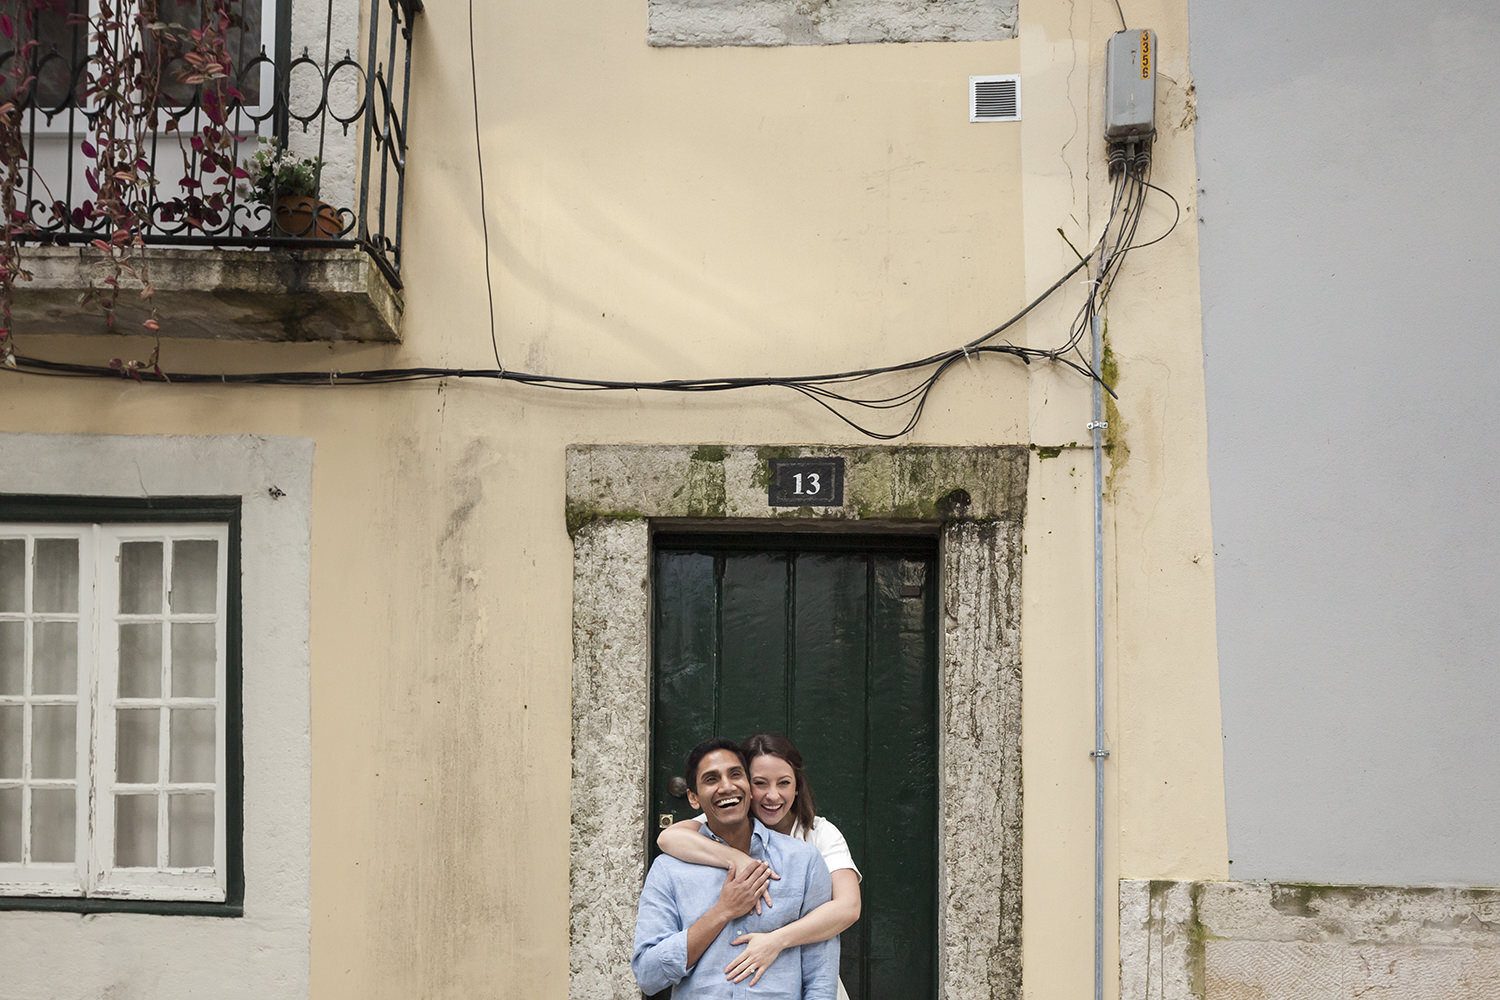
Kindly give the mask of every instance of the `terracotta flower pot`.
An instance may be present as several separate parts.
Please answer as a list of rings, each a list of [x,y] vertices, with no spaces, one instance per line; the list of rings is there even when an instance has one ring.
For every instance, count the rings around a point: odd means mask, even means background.
[[[274,203],[273,216],[277,230],[284,235],[308,238],[337,238],[342,227],[336,210],[330,205],[308,196],[281,196]]]

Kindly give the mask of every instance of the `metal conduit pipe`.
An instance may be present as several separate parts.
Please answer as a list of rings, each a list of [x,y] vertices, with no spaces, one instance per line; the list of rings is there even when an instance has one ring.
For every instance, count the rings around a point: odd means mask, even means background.
[[[1107,424],[1104,417],[1101,383],[1097,377],[1092,382],[1092,418],[1088,425],[1092,440],[1094,561],[1094,597],[1095,739],[1092,753],[1095,770],[1095,830],[1094,999],[1103,1000],[1104,929],[1104,765],[1109,753],[1104,746],[1104,581],[1103,558],[1103,439]],[[1102,374],[1102,318],[1095,312],[1091,317],[1091,364],[1096,374]],[[1107,264],[1107,254],[1100,259],[1099,272],[1102,278]]]

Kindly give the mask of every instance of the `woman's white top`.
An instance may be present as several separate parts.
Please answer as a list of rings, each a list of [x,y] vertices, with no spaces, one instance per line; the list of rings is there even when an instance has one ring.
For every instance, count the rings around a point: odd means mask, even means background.
[[[862,875],[853,860],[845,838],[832,822],[821,816],[815,816],[810,834],[805,834],[800,822],[795,820],[790,835],[806,840],[819,850],[830,873],[843,869],[852,870],[862,882]],[[706,814],[700,814],[692,818],[701,825],[706,824]]]
[[[805,834],[799,822],[794,821],[791,835],[802,838],[818,848],[830,873],[843,869],[852,870],[862,882],[862,875],[853,860],[845,838],[832,822],[821,816],[815,816],[811,831]]]

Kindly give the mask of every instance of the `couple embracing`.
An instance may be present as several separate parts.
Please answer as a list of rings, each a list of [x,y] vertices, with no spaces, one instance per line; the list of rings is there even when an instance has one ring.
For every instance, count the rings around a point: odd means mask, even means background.
[[[632,966],[639,985],[648,995],[673,987],[673,998],[755,997],[767,1000],[833,1000],[847,996],[838,980],[838,934],[858,919],[860,908],[859,874],[841,834],[827,820],[816,816],[800,753],[784,735],[757,734],[740,745],[718,737],[699,744],[688,755],[684,772],[690,804],[703,815],[668,827],[657,839],[663,853],[652,865],[640,898]]]

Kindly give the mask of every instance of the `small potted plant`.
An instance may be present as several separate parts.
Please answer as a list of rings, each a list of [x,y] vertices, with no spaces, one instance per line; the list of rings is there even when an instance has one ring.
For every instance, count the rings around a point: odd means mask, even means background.
[[[260,146],[246,163],[247,187],[243,194],[270,208],[276,229],[285,235],[312,238],[336,238],[343,228],[336,209],[317,198],[322,165],[321,158],[299,157],[273,139],[262,139]]]

